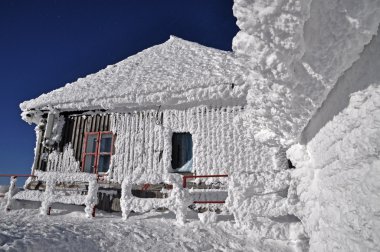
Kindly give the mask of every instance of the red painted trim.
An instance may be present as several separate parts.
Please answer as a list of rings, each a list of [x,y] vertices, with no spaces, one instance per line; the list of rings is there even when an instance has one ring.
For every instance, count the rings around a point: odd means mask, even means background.
[[[149,189],[150,185],[151,184],[144,184],[142,188],[142,191],[145,191]]]
[[[93,168],[93,173],[97,174],[99,177],[98,169],[99,159],[100,155],[108,155],[111,157],[113,153],[114,137],[114,135],[112,131],[100,131],[98,132],[85,132],[84,142],[82,153],[82,172],[84,172],[86,156],[91,155],[95,156],[95,160]],[[102,137],[105,134],[112,134],[111,151],[109,152],[100,152],[100,144]],[[91,153],[86,153],[88,138],[89,135],[96,135],[96,148],[95,152]]]

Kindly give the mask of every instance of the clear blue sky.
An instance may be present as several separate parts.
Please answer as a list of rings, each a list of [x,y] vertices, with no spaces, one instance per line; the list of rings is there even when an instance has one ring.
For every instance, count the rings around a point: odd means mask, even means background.
[[[20,119],[19,103],[62,86],[119,61],[144,49],[163,42],[173,35],[208,46],[224,50],[231,50],[232,39],[238,30],[232,11],[232,0],[128,0],[122,1],[106,0],[0,0],[0,104],[1,110],[0,173],[29,173],[33,160],[33,149],[35,145],[34,125],[30,126]],[[0,179],[0,184],[8,183],[8,179]]]

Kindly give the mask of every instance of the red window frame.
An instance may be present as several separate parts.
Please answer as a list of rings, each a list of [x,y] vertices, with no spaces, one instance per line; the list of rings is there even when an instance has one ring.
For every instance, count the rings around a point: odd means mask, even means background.
[[[111,157],[113,153],[115,135],[110,131],[102,131],[98,132],[85,132],[84,142],[83,146],[82,155],[82,164],[81,171],[84,173],[86,156],[90,155],[95,156],[95,160],[93,169],[93,173],[99,174],[98,171],[99,157],[102,155],[109,155],[111,159]],[[100,146],[101,136],[105,134],[110,134],[112,135],[111,148],[110,152],[100,152]],[[95,152],[87,153],[86,151],[87,147],[88,137],[92,135],[96,135],[96,145]]]

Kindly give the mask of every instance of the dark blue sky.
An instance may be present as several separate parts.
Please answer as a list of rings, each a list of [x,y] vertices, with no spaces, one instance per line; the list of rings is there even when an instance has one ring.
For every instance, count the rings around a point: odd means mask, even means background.
[[[30,173],[35,142],[34,126],[30,126],[21,120],[20,115],[19,103],[59,87],[117,62],[144,49],[163,42],[173,35],[208,46],[224,50],[231,50],[232,39],[238,30],[232,11],[232,0],[129,0],[122,1],[109,0],[0,0],[0,104],[1,110],[0,173]],[[0,184],[9,182],[8,180],[0,179]]]

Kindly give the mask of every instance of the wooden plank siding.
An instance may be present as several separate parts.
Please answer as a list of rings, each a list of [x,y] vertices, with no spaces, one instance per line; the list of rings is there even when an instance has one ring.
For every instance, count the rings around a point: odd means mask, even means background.
[[[69,115],[65,115],[65,122],[64,126],[62,130],[62,136],[61,140],[56,149],[61,153],[67,144],[71,143],[74,153],[75,159],[80,162],[82,161],[82,156],[85,132],[110,131],[110,114],[83,115]],[[47,149],[43,147],[40,155],[38,158],[38,169],[45,170],[46,165],[42,157],[48,153]]]

